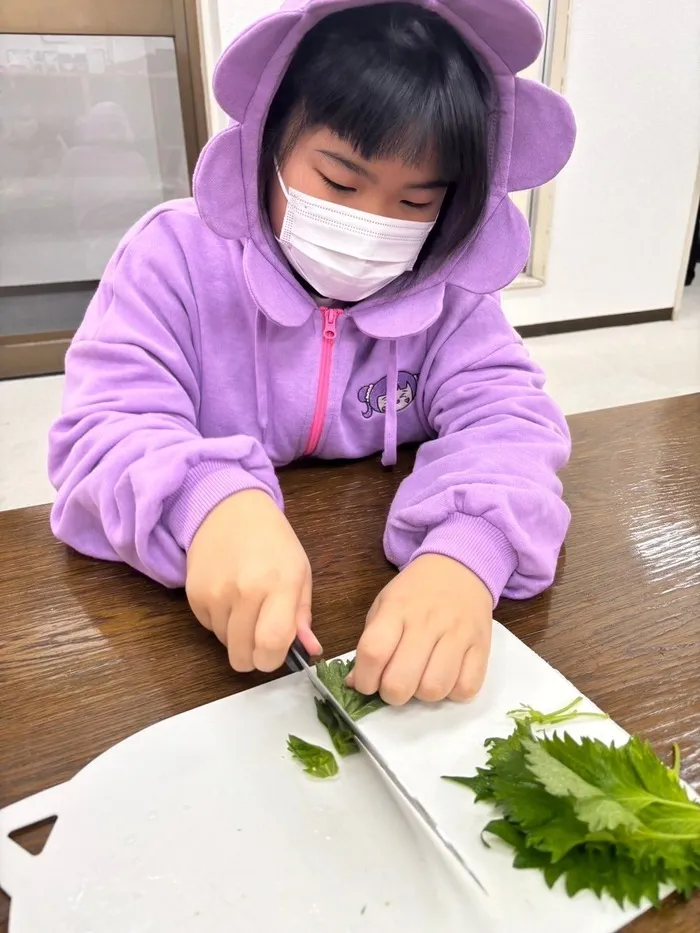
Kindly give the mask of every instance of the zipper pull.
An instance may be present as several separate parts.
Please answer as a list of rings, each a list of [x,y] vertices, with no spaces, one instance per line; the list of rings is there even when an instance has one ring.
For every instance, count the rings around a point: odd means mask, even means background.
[[[341,309],[327,308],[323,307],[321,310],[324,321],[323,338],[330,341],[336,340],[337,332],[337,323],[343,312]]]

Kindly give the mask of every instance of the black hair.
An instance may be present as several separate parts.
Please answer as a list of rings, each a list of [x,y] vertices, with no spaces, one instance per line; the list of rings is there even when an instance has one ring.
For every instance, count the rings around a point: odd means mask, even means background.
[[[275,157],[281,166],[303,132],[318,127],[327,127],[367,159],[397,157],[416,165],[435,152],[441,176],[450,182],[443,209],[416,267],[417,272],[426,255],[440,264],[472,235],[483,214],[489,190],[489,134],[490,82],[474,53],[456,30],[439,15],[410,3],[390,2],[347,10],[328,15],[306,34],[296,51],[273,100],[263,134],[260,189],[263,194]]]

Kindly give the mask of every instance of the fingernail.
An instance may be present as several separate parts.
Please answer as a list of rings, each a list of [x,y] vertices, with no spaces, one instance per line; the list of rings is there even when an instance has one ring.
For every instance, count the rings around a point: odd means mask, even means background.
[[[355,680],[354,677],[354,672],[350,672],[346,678],[345,683],[347,686],[354,689]]]

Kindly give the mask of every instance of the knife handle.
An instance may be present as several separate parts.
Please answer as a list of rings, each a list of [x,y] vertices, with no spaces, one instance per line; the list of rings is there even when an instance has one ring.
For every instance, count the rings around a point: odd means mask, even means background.
[[[297,659],[295,653],[305,660],[307,665],[311,666],[312,662],[308,653],[298,638],[296,637],[286,658],[286,665],[290,671],[295,673],[301,671],[302,668]]]

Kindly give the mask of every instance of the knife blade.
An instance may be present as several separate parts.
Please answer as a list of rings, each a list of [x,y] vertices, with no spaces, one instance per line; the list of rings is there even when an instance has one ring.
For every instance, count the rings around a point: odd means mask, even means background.
[[[471,869],[462,855],[419,800],[407,788],[374,744],[348,713],[317,675],[307,653],[299,641],[295,639],[287,658],[287,665],[292,672],[303,671],[318,694],[331,705],[335,713],[350,730],[362,748],[373,760],[411,810],[430,834],[451,857],[458,866],[478,888],[483,895],[489,898],[489,893],[475,871]]]

